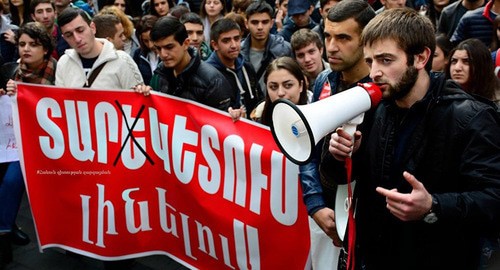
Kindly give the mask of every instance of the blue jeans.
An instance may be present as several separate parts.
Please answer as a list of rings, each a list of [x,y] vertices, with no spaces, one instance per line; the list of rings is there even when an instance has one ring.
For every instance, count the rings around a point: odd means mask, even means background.
[[[0,178],[0,233],[10,232],[15,222],[22,198],[23,193],[25,188],[21,170],[19,161],[14,162],[0,164],[3,170],[5,169],[4,175],[2,171],[0,174],[4,178]]]

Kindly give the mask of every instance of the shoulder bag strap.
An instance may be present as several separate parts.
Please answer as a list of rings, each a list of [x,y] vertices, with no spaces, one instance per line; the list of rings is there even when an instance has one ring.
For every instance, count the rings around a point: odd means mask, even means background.
[[[105,66],[106,62],[100,65],[95,69],[94,69],[83,87],[86,88],[90,88],[96,78],[99,74],[103,68]]]

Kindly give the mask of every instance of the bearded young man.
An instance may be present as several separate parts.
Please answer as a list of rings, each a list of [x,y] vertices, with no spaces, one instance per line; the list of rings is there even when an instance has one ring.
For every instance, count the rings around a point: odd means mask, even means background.
[[[372,120],[365,122],[362,130],[357,132],[355,142],[351,143],[352,136],[339,129],[325,145],[325,154],[320,165],[321,172],[331,180],[339,181],[347,178],[343,160],[353,152],[352,179],[357,179],[356,190],[356,263],[358,268],[369,269],[478,269],[480,254],[480,238],[498,233],[500,214],[500,156],[499,118],[494,106],[476,100],[464,92],[455,82],[441,78],[431,78],[429,74],[435,45],[433,26],[428,19],[409,9],[394,9],[386,11],[372,19],[362,32],[365,60],[371,68],[370,77],[382,89],[384,99],[374,111]]]

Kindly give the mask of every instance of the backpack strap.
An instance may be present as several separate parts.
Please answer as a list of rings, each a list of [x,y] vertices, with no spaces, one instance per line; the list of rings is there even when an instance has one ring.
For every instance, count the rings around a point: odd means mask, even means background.
[[[94,81],[101,71],[107,62],[105,62],[97,67],[97,68],[93,70],[91,74],[85,83],[83,87],[84,88],[90,88]]]

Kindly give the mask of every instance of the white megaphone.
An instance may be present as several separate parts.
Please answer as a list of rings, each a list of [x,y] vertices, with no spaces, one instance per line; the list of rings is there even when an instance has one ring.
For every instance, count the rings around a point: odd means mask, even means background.
[[[319,142],[319,140],[343,124],[374,107],[379,103],[382,97],[382,93],[377,85],[370,83],[364,83],[308,105],[296,105],[285,99],[279,99],[273,103],[271,131],[276,142],[283,153],[289,160],[297,164],[305,164],[311,159],[315,145]]]

